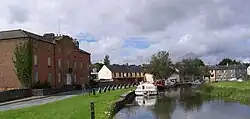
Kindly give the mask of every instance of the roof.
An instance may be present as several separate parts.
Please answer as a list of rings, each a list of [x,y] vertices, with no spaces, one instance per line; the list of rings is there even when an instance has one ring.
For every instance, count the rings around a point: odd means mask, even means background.
[[[19,38],[31,38],[36,40],[45,41],[43,42],[54,43],[52,42],[51,42],[48,40],[44,38],[43,37],[43,36],[32,33],[21,29],[19,29],[15,30],[1,31],[0,32],[0,40],[12,39]]]
[[[210,69],[217,70],[221,70],[234,69],[246,69],[248,68],[244,65],[227,65],[229,66],[225,65],[219,65],[215,66],[209,66]]]
[[[79,52],[87,54],[91,55],[90,54],[90,53],[85,51],[81,49],[79,49]]]
[[[140,66],[132,65],[126,66],[128,65],[124,65],[112,64],[114,65],[106,66],[113,72],[132,72],[130,73],[135,72],[143,72],[144,71],[142,67]]]

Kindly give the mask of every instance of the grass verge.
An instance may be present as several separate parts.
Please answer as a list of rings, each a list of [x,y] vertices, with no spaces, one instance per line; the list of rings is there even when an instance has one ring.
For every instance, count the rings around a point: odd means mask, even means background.
[[[108,92],[100,94],[95,95],[95,96],[91,95],[91,96],[86,95],[78,96],[67,99],[54,102],[38,106],[31,107],[8,111],[0,112],[0,115],[1,119],[90,119],[90,102],[93,101],[95,102],[95,115],[96,119],[105,119],[109,117],[105,112],[105,111],[109,111],[110,107],[116,100],[120,98],[120,95],[127,92],[131,90],[131,88],[127,89],[122,89]]]
[[[237,101],[244,104],[250,104],[250,81],[245,81],[247,82],[219,82],[212,84],[206,84],[203,86],[201,88],[202,93],[204,93],[216,98],[221,98],[227,101]]]

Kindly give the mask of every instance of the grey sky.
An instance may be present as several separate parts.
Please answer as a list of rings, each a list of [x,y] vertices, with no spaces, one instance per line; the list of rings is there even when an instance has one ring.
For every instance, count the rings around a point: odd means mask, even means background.
[[[250,36],[250,21],[249,10],[250,0],[108,0],[110,1],[102,0],[32,0],[2,0],[0,3],[1,16],[0,17],[0,30],[5,30],[9,29],[22,28],[37,33],[42,34],[45,32],[53,32],[58,33],[58,21],[61,20],[61,32],[72,36],[76,38],[81,33],[89,33],[95,38],[96,42],[91,42],[81,41],[80,47],[92,53],[92,61],[97,61],[102,60],[105,54],[109,54],[113,63],[122,63],[126,62],[133,63],[139,63],[142,61],[147,61],[152,54],[160,50],[167,50],[171,53],[171,57],[176,60],[188,53],[192,53],[203,58],[207,62],[214,63],[222,58],[227,57],[235,58],[245,61],[249,61],[250,51],[250,44],[249,40]],[[150,43],[150,46],[144,49],[123,47],[125,39],[132,36],[143,37]],[[129,55],[123,56],[124,52]]]

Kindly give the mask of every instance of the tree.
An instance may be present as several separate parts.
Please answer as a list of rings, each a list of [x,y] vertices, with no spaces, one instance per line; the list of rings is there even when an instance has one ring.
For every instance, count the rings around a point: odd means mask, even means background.
[[[109,55],[105,55],[104,60],[104,65],[109,66],[110,64]]]
[[[92,64],[92,69],[96,69],[97,72],[102,68],[103,64],[101,63],[96,63]]]
[[[242,64],[238,61],[227,58],[225,58],[221,60],[218,65],[235,65]]]
[[[206,67],[204,63],[201,59],[197,58],[190,58],[188,59],[184,59],[180,62],[177,62],[175,66],[177,67],[178,70],[179,68],[180,73],[182,76],[186,75],[190,75],[199,76],[208,75],[208,71],[209,72],[207,65]]]
[[[149,72],[153,74],[155,79],[165,79],[172,75],[174,69],[172,68],[173,66],[173,64],[170,58],[169,57],[169,53],[165,51],[160,51],[152,55],[151,60],[149,64],[149,65],[146,66],[148,72]]]
[[[14,52],[13,63],[14,63],[15,71],[16,74],[18,79],[24,87],[31,87],[32,75],[32,52],[31,41],[27,41],[29,42],[26,42],[16,46],[16,48]]]

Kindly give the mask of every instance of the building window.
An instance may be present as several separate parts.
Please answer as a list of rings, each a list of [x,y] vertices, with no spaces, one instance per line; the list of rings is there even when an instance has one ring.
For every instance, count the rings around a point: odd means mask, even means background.
[[[52,84],[51,83],[52,79],[52,75],[50,71],[48,74],[48,83]]]
[[[58,73],[58,83],[62,82],[61,81],[61,73]]]
[[[115,75],[116,74],[112,73],[112,77],[115,77]]]
[[[81,70],[82,68],[82,62],[81,60],[80,64]]]
[[[119,77],[119,73],[116,73],[116,77]]]
[[[74,82],[76,82],[76,77],[77,79],[76,74],[76,72],[74,75]]]
[[[37,55],[34,55],[34,65],[37,65]]]
[[[35,79],[35,83],[38,83],[39,79],[38,78],[38,72],[36,70],[34,78]]]
[[[74,67],[76,70],[76,61],[74,61]]]
[[[127,73],[124,72],[123,75],[124,73],[124,77],[127,77]]]
[[[68,59],[67,64],[68,68],[70,68],[70,61]]]
[[[123,77],[123,73],[121,71],[120,76],[121,77]]]
[[[51,66],[51,57],[48,57],[48,66]]]
[[[34,41],[33,46],[36,50],[38,47],[38,42]]]
[[[128,73],[128,77],[131,77],[131,73]]]
[[[48,50],[51,51],[52,47],[49,43],[48,48]]]
[[[62,60],[58,59],[58,67],[61,68],[61,61]]]

